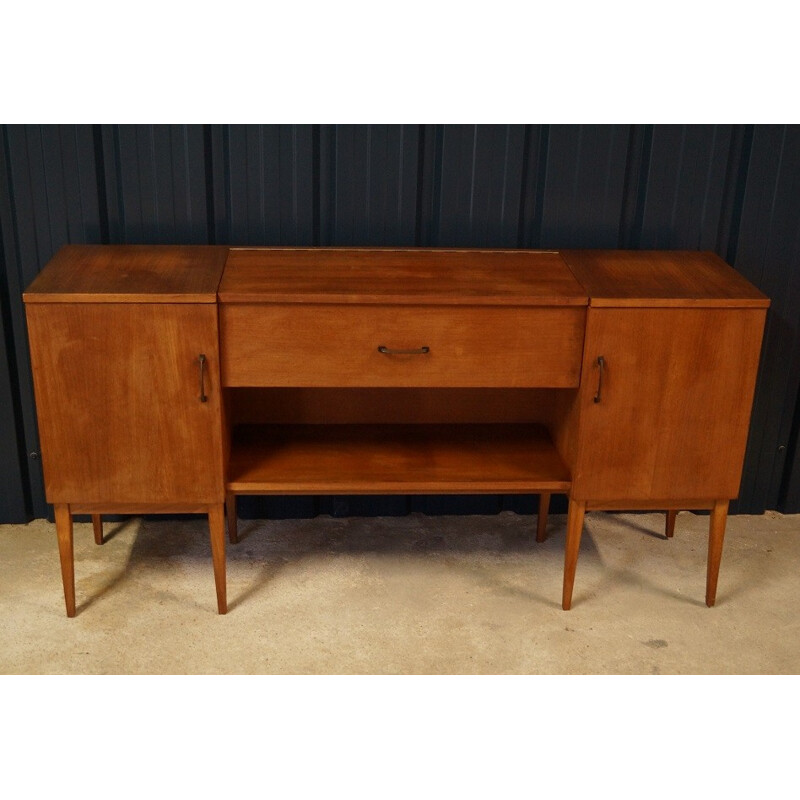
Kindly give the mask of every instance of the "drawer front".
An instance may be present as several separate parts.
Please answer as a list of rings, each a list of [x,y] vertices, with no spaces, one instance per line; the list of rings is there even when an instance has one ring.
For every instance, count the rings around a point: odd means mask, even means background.
[[[262,304],[224,304],[220,306],[222,382],[228,386],[332,386],[483,387],[578,387],[586,313],[585,307],[479,307]]]

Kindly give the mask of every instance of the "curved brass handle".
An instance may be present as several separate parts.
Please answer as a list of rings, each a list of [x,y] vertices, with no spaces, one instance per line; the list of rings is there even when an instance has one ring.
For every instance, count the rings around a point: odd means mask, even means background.
[[[431,351],[427,345],[416,349],[391,349],[382,345],[377,348],[379,352],[383,354],[400,355],[408,355],[427,354]]]
[[[205,393],[204,382],[204,373],[206,362],[206,358],[205,354],[199,354],[199,372],[200,402],[207,402],[207,397]]]
[[[603,356],[599,356],[597,359],[597,365],[599,369],[599,373],[597,391],[593,398],[593,403],[599,403],[601,399],[602,384],[605,366],[605,361]]]

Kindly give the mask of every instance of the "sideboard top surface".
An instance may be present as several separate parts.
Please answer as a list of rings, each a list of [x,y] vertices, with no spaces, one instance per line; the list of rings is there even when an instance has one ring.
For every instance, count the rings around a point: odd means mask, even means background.
[[[591,299],[589,305],[614,307],[637,306],[692,307],[750,307],[765,308],[769,306],[769,299],[713,252],[681,251],[582,250],[561,250],[560,253]]]
[[[214,303],[229,248],[221,246],[128,245],[68,245],[60,249],[23,294],[25,302],[155,302]]]
[[[223,303],[271,302],[286,303],[354,303],[573,306],[587,306],[588,296],[557,252],[548,251],[416,249],[304,248],[232,248],[229,253],[218,296]]]
[[[564,251],[385,248],[234,248],[206,245],[68,245],[61,248],[23,294],[25,302],[129,302],[242,303],[354,303],[537,306],[769,307],[769,299],[714,253],[690,251],[571,250]]]

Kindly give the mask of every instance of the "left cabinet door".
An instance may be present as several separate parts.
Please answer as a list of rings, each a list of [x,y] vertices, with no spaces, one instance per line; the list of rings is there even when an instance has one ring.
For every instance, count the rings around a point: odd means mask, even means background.
[[[221,406],[219,378],[217,306],[209,303],[78,303],[28,303],[27,315],[41,449],[47,498],[49,503],[121,504],[201,504],[222,502],[224,496]]]

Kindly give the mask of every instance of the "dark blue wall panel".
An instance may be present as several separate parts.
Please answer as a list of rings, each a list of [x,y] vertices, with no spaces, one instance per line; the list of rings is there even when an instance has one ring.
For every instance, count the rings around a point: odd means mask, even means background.
[[[338,246],[414,246],[417,216],[417,193],[419,145],[419,126],[381,125],[352,125],[320,126],[320,244]]]
[[[792,481],[783,482],[788,452],[795,450],[797,431],[794,419],[800,383],[800,223],[800,126],[757,126],[754,133],[735,259],[735,267],[763,290],[772,300],[765,333],[765,341],[756,394],[740,502],[742,508],[775,508],[782,504],[781,492],[793,491],[796,499],[798,490]],[[800,511],[796,504],[786,510]],[[793,481],[800,480],[800,475],[794,472]]]
[[[772,298],[738,511],[758,512],[768,507],[800,512],[799,390],[800,370],[800,126],[707,125],[157,125],[2,126],[0,162],[0,318],[3,328],[0,368],[2,471],[10,488],[0,507],[0,522],[47,513],[39,462],[28,455],[39,450],[21,292],[63,243],[215,243],[237,245],[682,248],[715,250]],[[532,510],[531,498],[420,498],[279,498],[253,502],[253,511],[267,516],[366,513]]]
[[[430,132],[435,138],[434,160],[430,167],[433,171],[434,195],[431,233],[426,245],[432,246],[483,247],[516,247],[518,243],[521,199],[522,195],[525,130],[522,125],[443,125]]]
[[[94,132],[91,126],[30,126],[5,126],[3,131],[4,173],[3,181],[8,201],[0,205],[0,222],[5,263],[5,286],[10,327],[13,333],[13,355],[15,370],[10,382],[17,387],[22,429],[23,456],[28,462],[20,468],[30,481],[29,511],[39,518],[50,513],[45,501],[40,459],[29,457],[39,449],[24,312],[21,296],[23,290],[63,244],[101,241],[102,225]]]
[[[113,243],[168,243],[201,244],[208,242],[207,181],[205,166],[205,138],[202,126],[172,125],[121,125],[103,127],[103,167],[109,231],[109,240]]]
[[[215,230],[215,243],[237,245],[313,245],[315,225],[315,178],[314,161],[315,133],[312,126],[277,125],[273,126],[248,125],[244,126],[213,126],[211,133],[211,164],[213,184],[211,213]]]
[[[3,309],[4,304],[0,304],[0,410],[0,469],[0,522],[24,522],[26,518],[26,476],[23,472],[27,465],[25,456],[21,448],[21,422],[18,417],[14,387],[12,383],[12,358],[6,343],[10,336],[10,326],[6,326],[6,315]]]
[[[716,250],[720,228],[724,220],[724,206],[731,149],[733,145],[732,126],[692,125],[665,125],[654,127],[649,155],[648,170],[643,201],[643,212],[638,246],[643,249],[671,249]]]
[[[597,125],[577,126],[555,125],[549,131],[540,238],[539,246],[552,249],[572,247],[613,248],[618,246],[630,138],[628,126],[607,126]]]

